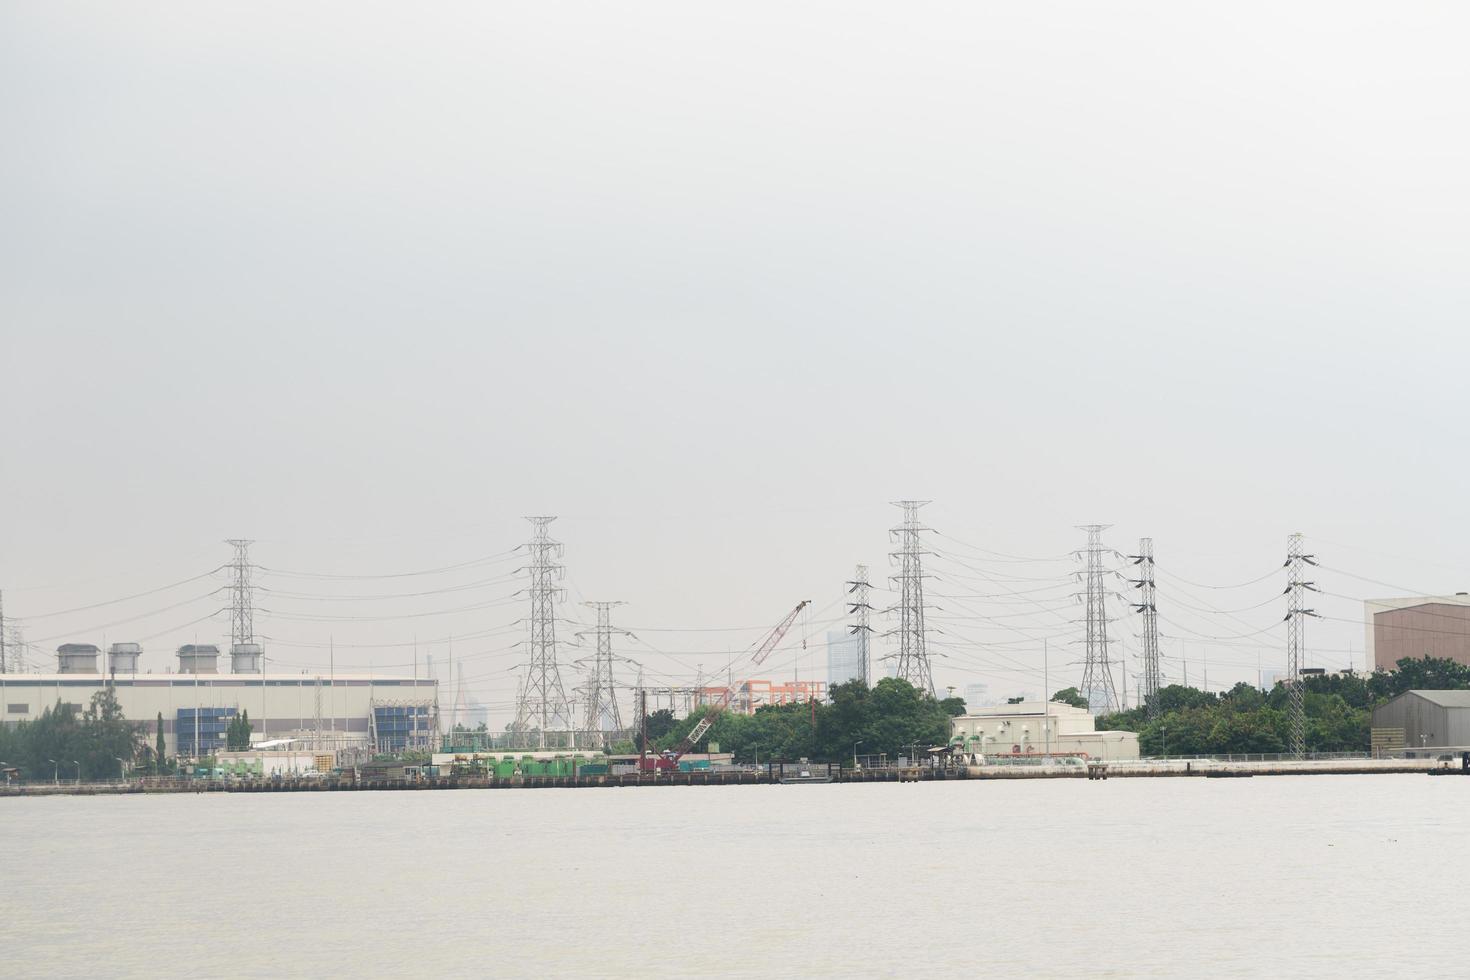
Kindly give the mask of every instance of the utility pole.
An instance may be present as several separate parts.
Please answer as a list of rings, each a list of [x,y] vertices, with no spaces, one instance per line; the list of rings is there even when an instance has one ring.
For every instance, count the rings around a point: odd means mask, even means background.
[[[1305,752],[1305,715],[1302,676],[1305,619],[1316,614],[1303,606],[1304,592],[1317,590],[1313,582],[1303,580],[1303,565],[1316,565],[1314,556],[1303,553],[1303,534],[1294,532],[1288,539],[1288,555],[1284,566],[1287,570],[1288,582],[1285,592],[1287,599],[1287,662],[1289,750],[1293,757],[1301,759]]]
[[[856,567],[854,580],[848,582],[849,594],[853,597],[849,604],[849,614],[853,616],[853,623],[850,627],[850,634],[857,638],[859,675],[865,684],[871,687],[872,681],[870,670],[870,640],[872,631],[868,621],[872,608],[869,602],[871,586],[868,577],[868,566],[859,563]]]
[[[615,632],[627,636],[631,635],[628,631],[612,628],[610,621],[611,608],[624,604],[620,602],[597,601],[583,603],[596,611],[597,623],[594,631],[596,644],[592,671],[587,685],[588,695],[585,727],[597,744],[606,745],[610,732],[621,731],[622,725],[613,676],[612,636]],[[584,631],[577,636],[588,635]]]
[[[322,694],[322,678],[319,671],[316,677],[315,694],[314,748],[318,750],[322,749],[323,717]]]
[[[1088,702],[1090,710],[1095,714],[1109,713],[1117,709],[1118,701],[1109,659],[1108,644],[1105,578],[1107,573],[1103,566],[1103,546],[1099,535],[1111,525],[1085,525],[1078,528],[1087,531],[1088,541],[1086,551],[1086,594],[1085,647],[1086,653],[1081,692]]]
[[[1158,694],[1160,687],[1160,671],[1158,639],[1154,550],[1153,538],[1140,538],[1138,555],[1132,557],[1138,569],[1138,578],[1131,581],[1141,590],[1139,602],[1134,604],[1135,610],[1143,614],[1143,685],[1141,693],[1150,720],[1157,718],[1159,713]]]
[[[460,718],[460,711],[464,701],[464,694],[463,689],[464,683],[462,660],[457,669],[455,700],[452,710],[456,719]]]
[[[648,755],[648,733],[647,726],[648,718],[646,696],[646,690],[642,687],[641,675],[637,692],[640,740],[640,772],[642,768],[642,759]]]
[[[899,641],[897,676],[933,698],[936,694],[927,650],[923,585],[922,556],[926,553],[920,534],[928,529],[921,525],[918,518],[919,509],[931,501],[902,500],[893,503],[904,511],[904,519],[901,525],[890,530],[890,538],[899,544],[899,550],[890,554],[890,558],[900,566],[900,574],[891,577],[899,582],[900,592],[898,637]]]
[[[547,748],[547,733],[554,725],[570,734],[572,724],[557,661],[555,626],[555,603],[562,591],[555,583],[564,575],[564,567],[557,562],[563,552],[562,544],[549,538],[548,527],[556,518],[552,516],[526,517],[533,527],[533,537],[527,547],[531,559],[529,591],[531,606],[529,646],[530,654],[526,696],[538,724],[538,748]]]
[[[1047,639],[1043,637],[1043,690],[1042,694],[1043,708],[1045,715],[1045,749],[1048,765],[1050,761],[1051,725],[1051,714],[1050,705],[1052,701],[1052,695],[1049,691],[1049,644]]]

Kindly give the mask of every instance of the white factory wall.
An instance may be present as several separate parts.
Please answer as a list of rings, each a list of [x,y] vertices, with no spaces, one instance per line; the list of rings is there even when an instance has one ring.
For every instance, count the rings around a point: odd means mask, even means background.
[[[1055,702],[1032,701],[998,706],[952,719],[951,741],[959,740],[967,752],[983,755],[1084,754],[1093,759],[1124,760],[1139,758],[1137,733],[1095,730],[1095,717],[1085,709]]]
[[[110,682],[126,719],[144,724],[151,746],[158,714],[163,713],[166,751],[171,755],[178,749],[172,726],[179,708],[234,708],[248,712],[254,732],[274,736],[312,730],[316,727],[317,698],[320,691],[323,730],[368,738],[370,703],[437,701],[436,680],[362,675],[234,675],[146,674],[107,676],[95,674],[0,674],[0,723],[12,726],[36,718],[59,701],[77,706],[78,712],[86,710],[93,695]]]

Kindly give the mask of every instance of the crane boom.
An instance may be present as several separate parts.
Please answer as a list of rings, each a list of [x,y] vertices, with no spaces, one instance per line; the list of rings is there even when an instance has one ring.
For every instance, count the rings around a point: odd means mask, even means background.
[[[808,605],[810,600],[802,600],[768,635],[752,658],[752,663],[760,665],[783,637],[802,610]]]
[[[727,687],[716,703],[711,705],[715,710],[706,714],[674,749],[661,759],[659,768],[674,768],[681,757],[686,754],[705,736],[715,723],[715,714],[727,708],[735,690]],[[753,664],[759,665],[779,643],[802,610],[809,604],[810,600],[802,600],[763,640],[752,659]]]

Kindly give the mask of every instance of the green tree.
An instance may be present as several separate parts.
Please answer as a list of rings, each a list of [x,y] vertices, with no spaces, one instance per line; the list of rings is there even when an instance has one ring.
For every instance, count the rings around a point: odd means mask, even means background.
[[[141,726],[125,719],[112,686],[107,686],[93,695],[82,719],[76,758],[81,761],[83,779],[105,779],[120,775],[123,766],[132,764],[142,743]]]
[[[715,712],[714,724],[707,737],[744,762],[808,758],[818,761],[849,761],[856,747],[861,754],[886,754],[893,757],[948,743],[951,713],[959,704],[942,704],[902,679],[885,678],[870,689],[862,680],[836,685],[829,689],[829,702],[765,705],[750,715],[704,707],[672,725],[655,746],[663,750],[677,745],[706,713]]]
[[[248,716],[248,711],[243,711],[238,715],[232,717],[226,728],[226,747],[228,751],[245,751],[249,749],[250,739],[252,728]]]
[[[966,715],[967,707],[963,698],[959,697],[947,697],[938,703],[948,716],[955,717]]]
[[[647,733],[650,744],[659,742],[674,729],[676,720],[671,709],[659,709],[647,715]]]
[[[1087,700],[1076,687],[1070,687],[1058,691],[1052,696],[1051,701],[1065,704],[1082,709],[1088,709],[1089,705]]]
[[[36,780],[50,780],[79,760],[82,737],[80,721],[71,706],[58,701],[55,706],[44,710],[41,716],[33,721],[22,723],[17,730],[20,735],[19,758],[14,760],[24,771],[26,778]]]
[[[1215,701],[1214,695],[1191,687],[1175,684],[1161,687],[1157,695],[1160,711],[1165,713],[1207,706]]]
[[[1461,690],[1470,688],[1470,667],[1444,658],[1434,658],[1426,656],[1421,658],[1403,658],[1397,662],[1393,671],[1375,671],[1367,681],[1370,696],[1376,701],[1384,701],[1410,690],[1418,689],[1439,690]]]
[[[154,756],[153,762],[156,775],[163,775],[165,762],[165,747],[163,718],[161,711],[157,714]]]

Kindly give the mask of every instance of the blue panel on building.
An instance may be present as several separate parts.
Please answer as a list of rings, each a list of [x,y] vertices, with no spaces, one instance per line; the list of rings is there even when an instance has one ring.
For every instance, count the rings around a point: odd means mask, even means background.
[[[197,709],[191,708],[179,708],[176,713],[175,730],[177,746],[176,751],[179,756],[198,757],[224,750],[226,743],[226,734],[230,721],[238,713],[235,707],[223,708],[206,707]],[[198,745],[194,744],[197,731]]]

